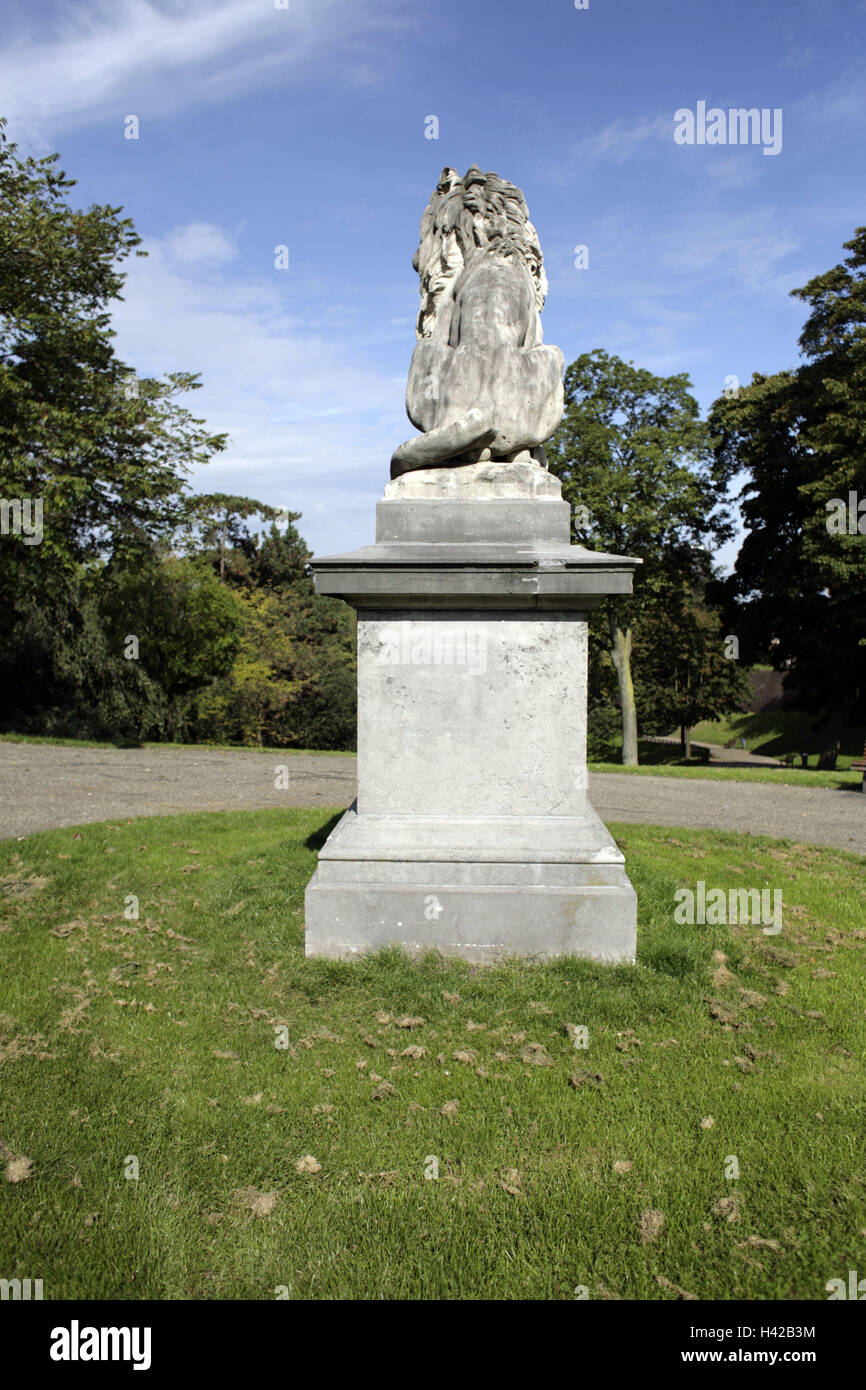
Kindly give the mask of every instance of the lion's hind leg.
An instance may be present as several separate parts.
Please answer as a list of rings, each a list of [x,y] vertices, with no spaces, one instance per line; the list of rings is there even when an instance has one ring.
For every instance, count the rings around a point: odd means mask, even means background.
[[[448,463],[458,463],[461,455],[470,449],[485,446],[492,442],[496,432],[489,414],[476,406],[470,408],[456,420],[435,428],[400,445],[393,455],[391,462],[391,477],[395,478],[407,471],[437,466]]]

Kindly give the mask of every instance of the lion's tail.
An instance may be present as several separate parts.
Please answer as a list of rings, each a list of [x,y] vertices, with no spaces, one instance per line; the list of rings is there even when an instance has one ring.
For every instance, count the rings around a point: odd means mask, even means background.
[[[473,447],[484,447],[492,442],[496,432],[490,414],[479,407],[471,407],[457,419],[444,425],[436,427],[400,445],[393,455],[391,462],[391,478],[395,478],[407,471],[437,466],[446,463],[457,464],[460,456]]]

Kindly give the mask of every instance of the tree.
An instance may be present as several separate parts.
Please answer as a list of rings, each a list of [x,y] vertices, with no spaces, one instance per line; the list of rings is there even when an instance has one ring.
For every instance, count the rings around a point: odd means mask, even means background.
[[[171,398],[200,384],[187,373],[170,373],[164,382],[138,378],[114,353],[108,305],[120,296],[124,278],[118,265],[140,245],[131,220],[120,217],[121,208],[97,205],[84,212],[69,207],[66,195],[76,182],[56,168],[57,155],[20,161],[0,122],[0,463],[4,497],[43,498],[44,539],[38,550],[46,568],[67,568],[80,559],[171,533],[179,520],[185,474],[225,445],[225,436],[210,434]]]
[[[198,386],[198,377],[182,372],[169,373],[164,380],[138,379],[114,353],[109,308],[123,287],[122,263],[130,254],[142,254],[132,222],[111,205],[75,210],[67,199],[76,182],[57,167],[58,156],[20,159],[0,120],[0,496],[11,506],[43,509],[40,538],[15,528],[0,541],[0,602],[6,621],[0,644],[0,695],[7,706],[20,709],[21,657],[28,651],[45,675],[41,699],[50,703],[53,688],[64,683],[59,667],[69,656],[60,643],[74,643],[85,629],[80,607],[82,568],[102,558],[131,563],[148,558],[160,542],[171,537],[182,520],[187,473],[225,446],[225,436],[212,434],[174,398]]]
[[[844,248],[852,253],[840,264],[791,293],[812,307],[798,342],[805,360],[798,368],[767,376],[756,373],[748,386],[715,402],[710,419],[720,474],[730,477],[745,469],[749,475],[741,493],[742,516],[748,528],[728,589],[733,627],[742,634],[744,653],[786,671],[785,685],[797,704],[814,714],[822,744],[818,766],[833,769],[846,727],[866,714],[866,504],[866,443],[866,228],[860,228]]]
[[[641,717],[658,732],[679,725],[683,757],[691,758],[691,731],[698,722],[746,708],[751,692],[750,682],[726,642],[726,630],[716,609],[707,601],[708,563],[703,574],[699,572],[691,580],[683,583],[677,594],[670,585],[662,602],[648,605],[641,618],[635,642],[636,698]]]
[[[354,616],[343,605],[316,595],[309,574],[309,552],[289,517],[259,542],[245,525],[253,514],[274,520],[279,510],[253,499],[220,493],[189,496],[188,474],[225,446],[225,436],[211,433],[175,399],[200,384],[189,372],[139,380],[115,354],[109,308],[122,295],[124,260],[143,253],[132,222],[113,205],[76,210],[69,201],[76,182],[59,169],[56,156],[21,159],[0,120],[0,499],[3,503],[3,534],[0,540],[0,700],[5,726],[125,738],[183,734],[194,704],[208,705],[207,691],[218,688],[207,717],[232,737],[346,747],[354,740]],[[43,511],[39,537],[20,522],[38,501]],[[138,638],[140,656],[126,658],[125,637]],[[185,544],[187,559],[172,553]]]
[[[281,514],[279,509],[247,497],[219,493],[209,494],[196,494],[187,501],[187,514],[191,523],[197,528],[205,547],[216,547],[219,557],[219,577],[221,581],[225,579],[225,566],[227,547],[231,546],[239,551],[250,550],[250,537],[247,527],[243,524],[250,516],[259,515],[265,519],[272,520]],[[300,514],[289,513],[290,522],[299,519]]]
[[[565,372],[565,410],[562,423],[547,447],[550,470],[562,479],[564,497],[572,504],[572,532],[575,543],[620,554],[634,554],[645,563],[636,578],[636,594],[631,598],[607,598],[604,603],[611,657],[617,674],[623,733],[622,761],[628,766],[638,763],[637,719],[632,662],[636,626],[648,602],[660,602],[668,591],[674,591],[694,568],[696,551],[710,538],[719,543],[731,534],[730,519],[724,505],[724,491],[713,478],[710,440],[685,374],[661,378],[598,349],[578,358]]]
[[[254,630],[246,620],[237,667],[196,702],[196,716],[190,728],[195,738],[222,738],[245,741],[261,739],[276,746],[354,748],[356,735],[356,623],[354,611],[340,601],[317,594],[309,570],[310,552],[292,522],[298,515],[291,514],[286,526],[273,524],[263,536],[251,536],[241,527],[224,553],[224,579],[241,600],[267,598],[268,622],[274,622],[270,637],[260,621]],[[250,721],[243,725],[241,707],[251,712],[254,704],[261,714],[257,735]],[[249,657],[253,648],[258,648],[259,657]],[[255,611],[263,619],[265,609]]]
[[[236,592],[241,624],[238,649],[230,670],[214,682],[194,704],[194,737],[223,739],[242,744],[280,744],[286,706],[297,685],[289,675],[292,669],[292,645],[287,633],[284,613],[276,596],[264,590]]]
[[[127,660],[135,660],[164,693],[167,710],[167,737],[172,741],[181,726],[185,706],[191,696],[231,669],[241,646],[242,614],[236,596],[218,580],[205,561],[166,556],[149,565],[108,571],[100,602],[105,629],[113,652]]]

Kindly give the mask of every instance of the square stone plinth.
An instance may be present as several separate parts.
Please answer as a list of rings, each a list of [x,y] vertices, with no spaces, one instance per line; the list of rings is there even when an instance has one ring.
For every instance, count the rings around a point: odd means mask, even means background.
[[[607,593],[630,593],[635,560],[568,545],[568,508],[535,474],[532,496],[514,497],[510,475],[486,498],[460,495],[460,479],[419,481],[393,491],[380,503],[377,545],[313,561],[318,591],[343,598],[358,610],[358,799],[325,843],[306,896],[306,954],[350,959],[394,944],[412,953],[434,950],[476,962],[575,955],[611,962],[635,959],[636,900],[619,850],[587,799],[586,724],[588,614]]]
[[[358,614],[358,807],[361,814],[471,816],[568,816],[582,807],[586,791],[586,714],[587,614],[465,609],[424,610],[364,610]]]

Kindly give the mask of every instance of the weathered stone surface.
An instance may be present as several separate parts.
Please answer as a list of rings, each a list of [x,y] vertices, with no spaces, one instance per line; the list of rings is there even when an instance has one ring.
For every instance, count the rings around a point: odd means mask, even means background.
[[[376,539],[378,543],[424,543],[451,544],[540,543],[568,546],[570,535],[570,507],[561,499],[561,481],[536,462],[481,462],[457,468],[429,468],[403,474],[387,484],[376,512]]]
[[[395,944],[412,955],[435,951],[481,964],[494,963],[510,956],[540,960],[566,955],[587,957],[610,964],[635,961],[635,893],[622,869],[618,870],[619,884],[566,888],[550,885],[457,887],[431,874],[426,882],[408,887],[387,882],[334,884],[324,880],[325,869],[322,865],[307,890],[307,954],[348,960]]]
[[[616,581],[629,585],[634,561],[593,555],[573,547],[424,545],[370,546],[319,570],[316,581],[324,592],[341,592],[359,607],[358,801],[328,838],[306,896],[306,952],[348,959],[393,943],[413,952],[435,949],[481,963],[515,955],[537,958],[573,953],[607,961],[634,960],[636,904],[619,849],[587,799],[586,736],[587,609]],[[393,604],[404,581],[413,589],[428,583],[432,593],[394,605],[356,593],[375,574]],[[549,573],[567,591],[550,596],[554,609],[541,608],[535,588]],[[463,606],[444,585],[467,585]],[[501,606],[510,584],[512,607]]]
[[[478,501],[488,499],[562,498],[561,481],[538,462],[495,462],[486,461],[453,468],[429,468],[405,473],[389,481],[385,486],[384,500]]]
[[[480,607],[498,609],[586,611],[596,606],[607,593],[631,593],[633,572],[640,561],[563,544],[531,543],[456,543],[428,541],[372,545],[341,555],[317,557],[313,563],[318,592],[343,598],[357,608],[431,608]]]
[[[358,613],[358,805],[361,813],[433,816],[569,816],[583,810],[586,785],[586,619],[584,614],[498,613],[442,609],[434,615]],[[541,712],[557,710],[555,721]]]
[[[547,471],[543,446],[562,419],[562,353],[542,344],[540,315],[546,289],[540,246],[519,189],[472,166],[463,180],[446,168],[421,222],[421,244],[413,262],[421,278],[422,303],[407,390],[407,413],[422,434],[397,448],[376,521],[376,545],[313,560],[317,591],[342,598],[358,610],[358,799],[325,843],[306,895],[306,953],[347,959],[394,944],[414,953],[433,949],[481,963],[512,955],[539,959],[569,953],[606,961],[635,959],[636,901],[618,848],[587,799],[586,705],[588,613],[608,594],[630,594],[637,560],[570,546],[570,513],[558,480]]]
[[[521,191],[512,183],[472,166],[461,181],[455,170],[446,167],[421,221],[421,243],[412,262],[420,277],[422,303],[407,388],[407,414],[422,434],[402,444],[392,456],[392,478],[411,470],[492,460],[528,462],[559,425],[563,411],[562,354],[558,348],[543,345],[540,314],[547,288],[540,245]]]
[[[550,497],[526,498],[495,497],[481,500],[441,500],[401,499],[379,501],[376,511],[376,540],[380,543],[429,543],[436,538],[440,543],[467,544],[513,543],[520,538],[523,542],[568,545],[570,530],[570,508],[566,502]]]
[[[634,960],[636,899],[623,867],[623,857],[585,797],[577,814],[569,816],[482,816],[466,817],[359,814],[355,806],[345,814],[320,854],[318,870],[306,891],[306,953],[349,959],[392,944],[413,953],[435,950],[485,964],[513,955],[542,959],[568,954],[610,962]]]

